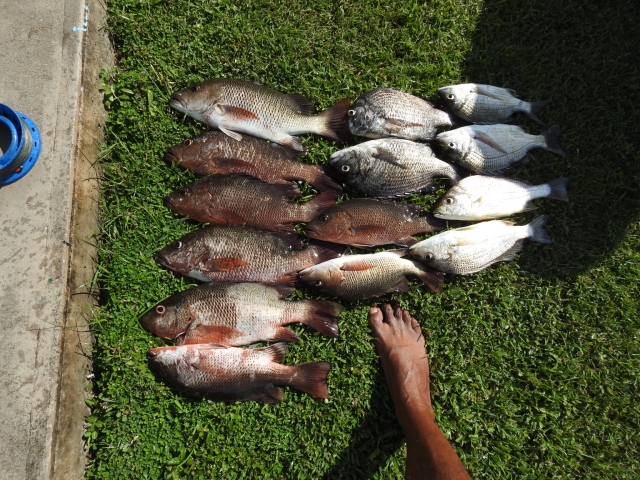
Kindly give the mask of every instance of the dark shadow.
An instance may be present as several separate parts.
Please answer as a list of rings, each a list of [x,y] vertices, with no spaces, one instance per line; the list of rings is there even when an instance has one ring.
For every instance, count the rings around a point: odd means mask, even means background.
[[[342,479],[357,480],[371,478],[403,444],[405,440],[403,432],[394,415],[394,409],[381,367],[374,380],[374,387],[370,402],[370,409],[357,427],[352,432],[349,445],[341,454],[335,463],[323,476],[323,480],[333,480]]]
[[[516,89],[520,98],[531,101],[551,99],[554,103],[541,113],[541,118],[548,126],[559,122],[563,128],[562,143],[571,156],[564,158],[550,153],[535,151],[529,163],[509,173],[509,177],[540,183],[564,176],[570,177],[568,203],[549,200],[538,200],[539,210],[518,218],[518,223],[528,222],[541,212],[548,215],[548,228],[555,242],[553,246],[527,245],[520,260],[521,266],[535,275],[554,278],[572,277],[597,265],[621,243],[630,224],[637,219],[640,206],[640,136],[638,132],[640,121],[640,63],[637,48],[640,37],[640,10],[636,1],[606,2],[541,2],[533,0],[486,0],[474,32],[471,46],[462,69],[463,81],[491,84]],[[522,115],[516,117],[515,122],[534,132],[545,130]]]

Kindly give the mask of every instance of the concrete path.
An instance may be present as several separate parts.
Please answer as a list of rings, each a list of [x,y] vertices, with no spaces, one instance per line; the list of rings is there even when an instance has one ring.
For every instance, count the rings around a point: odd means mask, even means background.
[[[97,224],[95,175],[91,170],[100,139],[98,125],[101,120],[101,100],[97,91],[100,66],[108,56],[103,35],[100,39],[96,29],[104,16],[104,6],[93,0],[3,0],[0,18],[0,101],[30,117],[39,127],[42,137],[42,153],[34,169],[18,182],[0,189],[0,325],[3,336],[0,360],[0,476],[3,480],[56,478],[73,479],[83,476],[85,461],[82,438],[85,397],[91,394],[86,378],[91,368],[87,353],[92,348],[87,326],[94,300],[90,290],[94,269],[92,262],[95,252],[90,243]],[[81,27],[88,11],[89,32],[72,28]]]

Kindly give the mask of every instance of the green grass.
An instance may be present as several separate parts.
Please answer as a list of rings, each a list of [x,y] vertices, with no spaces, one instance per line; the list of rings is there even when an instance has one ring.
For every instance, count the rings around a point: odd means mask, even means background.
[[[258,79],[285,92],[306,94],[323,109],[345,96],[355,97],[376,86],[391,86],[429,97],[442,85],[471,81],[511,87],[528,100],[552,99],[555,103],[542,114],[543,121],[562,123],[568,159],[536,151],[531,162],[514,173],[516,177],[535,182],[570,176],[570,202],[539,201],[555,243],[551,246],[528,244],[518,261],[499,265],[470,277],[450,277],[443,294],[437,297],[415,282],[410,294],[394,297],[420,320],[426,333],[432,368],[432,390],[438,422],[474,478],[636,478],[640,475],[639,336],[640,217],[639,65],[640,11],[633,0],[608,2],[510,0],[410,2],[248,1],[211,0],[179,1],[111,0],[108,25],[117,49],[117,67],[105,76],[105,100],[109,105],[102,183],[99,276],[102,306],[95,320],[95,400],[86,439],[92,458],[87,478],[198,478],[383,479],[403,477],[405,449],[366,325],[367,302],[349,304],[341,319],[342,337],[333,341],[298,326],[301,342],[290,347],[287,364],[316,360],[333,362],[329,380],[331,397],[326,403],[289,389],[282,405],[221,404],[184,398],[157,378],[147,368],[145,350],[164,343],[141,329],[136,319],[152,304],[192,283],[154,264],[154,252],[197,226],[165,209],[162,196],[193,180],[193,175],[161,160],[167,148],[206,128],[166,106],[170,94],[195,82],[219,76]],[[339,145],[316,137],[306,137],[310,161],[323,163]],[[412,200],[429,206],[435,198],[415,195]],[[539,127],[520,116],[520,123],[535,132]],[[534,218],[534,213],[516,217],[522,223]]]

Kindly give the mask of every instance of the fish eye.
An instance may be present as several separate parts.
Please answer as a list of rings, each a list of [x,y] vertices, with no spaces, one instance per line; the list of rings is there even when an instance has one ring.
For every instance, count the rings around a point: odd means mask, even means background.
[[[352,117],[355,116],[356,112],[356,111],[352,109],[348,111],[348,116]]]
[[[342,171],[344,172],[348,172],[350,170],[350,166],[348,165],[343,165],[341,168]]]
[[[195,85],[191,87],[188,89],[192,92],[196,92],[200,90],[200,86],[199,85]]]
[[[456,147],[456,144],[453,142],[449,142],[448,144],[449,148],[453,148],[452,149]]]
[[[183,244],[181,241],[176,241],[170,246],[175,249],[179,249],[182,248]]]
[[[451,197],[445,197],[444,202],[445,204],[450,205],[454,203],[454,199]]]
[[[434,256],[434,254],[430,252],[427,252],[424,256],[424,260],[428,261],[433,260]]]
[[[329,217],[327,214],[324,214],[319,217],[319,219],[322,221],[327,221]]]
[[[189,139],[191,138],[187,139],[183,142],[184,147],[185,146],[189,146],[193,144],[193,139]]]
[[[162,315],[166,312],[166,308],[162,305],[158,305],[155,310],[157,314]]]
[[[323,283],[321,280],[317,280],[314,282],[314,286],[319,287],[320,287],[324,284]]]
[[[181,196],[185,196],[187,195],[187,191],[186,189],[182,189],[178,191],[178,194]]]
[[[449,94],[448,96],[447,94],[447,99],[451,100],[455,99],[455,95],[453,94]]]

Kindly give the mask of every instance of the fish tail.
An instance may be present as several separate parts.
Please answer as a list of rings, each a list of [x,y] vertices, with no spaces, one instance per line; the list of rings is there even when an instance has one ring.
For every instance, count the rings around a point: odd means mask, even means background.
[[[546,125],[536,116],[545,108],[552,102],[550,101],[540,101],[536,102],[528,102],[529,107],[528,111],[524,111],[530,118],[541,125]]]
[[[314,362],[291,367],[295,369],[295,376],[291,380],[289,385],[293,387],[313,396],[320,398],[328,398],[327,376],[332,364],[328,362]]]
[[[561,127],[558,123],[550,128],[546,131],[542,133],[546,144],[543,148],[554,153],[556,153],[563,156],[567,156],[567,153],[564,149],[559,142],[562,131]]]
[[[438,294],[442,292],[444,285],[444,280],[445,274],[434,270],[422,267],[416,275],[423,283],[429,287],[433,292]]]
[[[304,204],[303,207],[305,213],[303,221],[308,222],[316,218],[324,210],[335,204],[337,195],[335,190],[329,190],[319,194]]]
[[[328,109],[319,114],[318,117],[322,119],[322,125],[317,133],[321,135],[338,141],[347,142],[351,139],[351,135],[347,121],[347,115],[350,105],[350,98],[344,98]]]
[[[528,237],[532,240],[537,242],[549,244],[553,243],[553,241],[546,230],[545,226],[546,226],[547,217],[545,215],[541,215],[535,219],[527,225],[528,229]]]
[[[560,200],[569,201],[567,189],[569,178],[567,177],[562,177],[549,182],[548,181],[548,185],[550,189],[550,194],[546,196],[548,198]]]
[[[309,308],[309,312],[307,318],[303,319],[302,322],[325,336],[331,338],[336,338],[340,335],[337,320],[343,308],[340,304],[331,301],[315,300],[306,300],[305,302]]]

